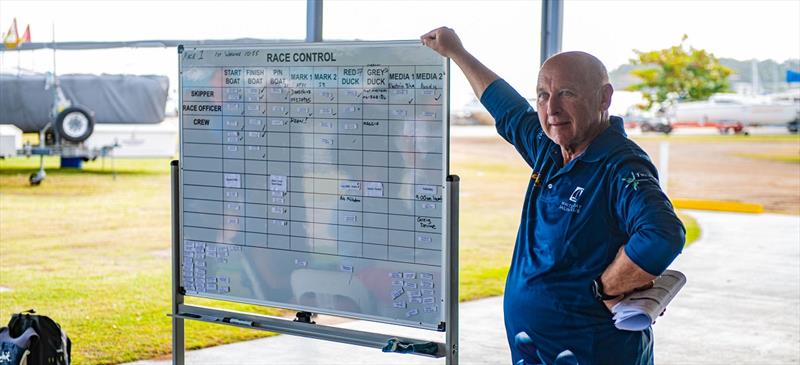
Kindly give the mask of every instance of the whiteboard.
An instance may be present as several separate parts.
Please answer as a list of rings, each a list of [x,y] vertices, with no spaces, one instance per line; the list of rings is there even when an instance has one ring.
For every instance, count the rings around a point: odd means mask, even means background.
[[[181,253],[181,285],[186,295],[249,303],[441,330],[445,311],[447,218],[445,178],[448,174],[448,61],[416,41],[343,43],[287,44],[241,48],[227,47],[180,48],[179,63],[180,79]]]

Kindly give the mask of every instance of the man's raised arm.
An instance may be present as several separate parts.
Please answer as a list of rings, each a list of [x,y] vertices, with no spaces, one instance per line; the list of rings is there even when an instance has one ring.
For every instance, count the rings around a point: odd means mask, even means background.
[[[452,59],[460,68],[467,78],[477,98],[480,99],[483,93],[490,84],[500,77],[484,65],[468,52],[464,48],[459,38],[452,29],[445,27],[440,27],[425,34],[420,37],[423,44],[445,57]]]

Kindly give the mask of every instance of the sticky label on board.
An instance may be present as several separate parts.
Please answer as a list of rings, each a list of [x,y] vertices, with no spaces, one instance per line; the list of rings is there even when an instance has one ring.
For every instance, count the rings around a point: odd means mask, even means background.
[[[229,188],[241,188],[241,175],[239,174],[235,174],[225,173],[224,176],[224,187]]]
[[[369,197],[384,197],[384,192],[383,183],[379,182],[365,182],[365,195]]]
[[[274,191],[287,192],[287,177],[280,175],[270,175],[269,186],[270,190]]]
[[[346,193],[351,194],[356,194],[361,192],[361,182],[357,181],[341,181],[339,186],[341,190],[345,190]]]

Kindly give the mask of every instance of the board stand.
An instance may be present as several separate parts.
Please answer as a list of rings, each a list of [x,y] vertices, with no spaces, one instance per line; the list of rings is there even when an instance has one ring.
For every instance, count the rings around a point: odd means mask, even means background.
[[[426,343],[430,341],[349,329],[317,324],[311,320],[312,312],[298,312],[295,319],[291,319],[184,304],[184,290],[180,286],[181,268],[180,255],[181,251],[180,198],[180,170],[179,161],[173,160],[170,165],[171,177],[172,223],[172,310],[170,314],[172,321],[172,333],[173,365],[185,365],[185,319],[228,325],[243,328],[247,328],[380,349],[387,345],[389,339],[396,339],[404,343]],[[437,350],[435,354],[411,353],[415,355],[439,358],[444,357],[447,365],[458,365],[458,211],[459,177],[451,174],[446,180],[446,191],[448,195],[448,220],[447,235],[449,239],[445,264],[448,277],[445,301],[448,308],[443,325],[445,334],[445,343],[436,342]]]

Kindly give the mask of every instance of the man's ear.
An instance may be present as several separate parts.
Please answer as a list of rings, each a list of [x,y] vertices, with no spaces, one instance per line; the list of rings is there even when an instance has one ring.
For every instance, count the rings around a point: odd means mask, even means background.
[[[612,96],[614,91],[613,87],[609,82],[601,87],[601,93],[600,98],[601,96],[601,102],[600,106],[602,111],[607,111],[610,107]]]

